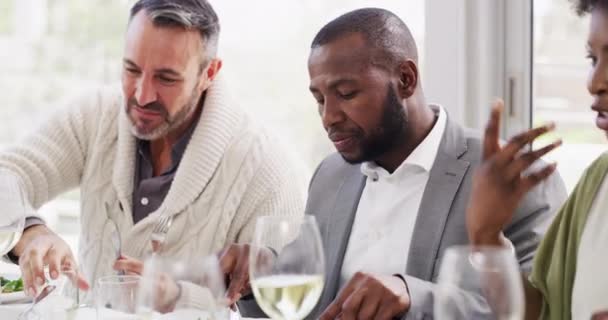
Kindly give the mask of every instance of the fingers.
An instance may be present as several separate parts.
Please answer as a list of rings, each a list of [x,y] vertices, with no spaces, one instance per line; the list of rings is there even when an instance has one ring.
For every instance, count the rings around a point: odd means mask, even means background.
[[[34,283],[34,276],[29,264],[29,261],[25,260],[25,256],[22,256],[19,262],[25,291],[27,295],[32,297],[36,295],[36,289]]]
[[[34,234],[20,256],[19,263],[26,293],[31,296],[35,296],[38,292],[38,288],[42,286],[46,283],[46,278],[44,268],[48,264],[50,277],[56,280],[66,267],[70,268],[76,265],[71,250],[65,241],[46,229],[38,234]],[[81,289],[88,289],[88,284],[81,275]]]
[[[90,289],[90,285],[89,284],[82,274],[78,271],[77,276],[76,282],[76,286],[80,289],[85,291]]]
[[[223,274],[225,275],[229,275],[235,267],[238,257],[233,246],[230,246],[230,247],[222,251],[219,255],[219,260],[220,268]]]
[[[506,164],[512,161],[520,150],[532,142],[537,138],[542,135],[553,130],[555,128],[555,124],[551,123],[550,124],[531,129],[522,133],[518,134],[512,138],[498,155],[496,161],[500,164]]]
[[[483,143],[483,151],[482,153],[484,161],[489,158],[496,153],[499,149],[499,141],[500,119],[504,104],[503,100],[496,100],[492,106],[490,117],[486,126],[485,131]]]
[[[219,259],[220,267],[227,280],[227,285],[226,298],[229,305],[236,303],[243,295],[249,293],[251,289],[249,275],[249,256],[251,249],[250,245],[234,244],[224,250],[219,255]],[[262,250],[260,253],[264,253]]]
[[[235,264],[233,269],[229,276],[231,281],[227,290],[227,297],[230,303],[234,303],[240,299],[243,292],[249,285],[249,252],[248,247],[242,247],[241,250],[235,250],[234,255],[238,256]]]
[[[159,274],[155,290],[156,294],[155,299],[155,310],[162,313],[166,313],[170,312],[174,309],[178,299],[181,291],[180,286],[170,275],[165,273]]]
[[[549,177],[556,170],[557,164],[553,163],[553,164],[547,166],[541,170],[537,172],[530,174],[523,178],[519,183],[521,192],[525,193]]]
[[[62,261],[65,257],[53,247],[51,247],[48,251],[46,255],[44,260],[48,263],[50,277],[53,279],[57,279],[62,268]]]
[[[359,288],[348,297],[343,303],[341,308],[342,314],[341,318],[344,320],[354,320],[358,319],[359,312],[364,301],[367,292],[367,288]]]
[[[323,312],[319,318],[319,320],[333,320],[337,318],[341,311],[341,306],[336,303],[336,301],[333,301]]]
[[[380,306],[380,297],[377,295],[371,295],[366,297],[364,301],[362,302],[358,315],[358,319],[374,319],[374,317],[377,313]]]
[[[562,142],[560,139],[544,147],[537,150],[527,152],[517,157],[508,167],[506,171],[506,178],[510,181],[520,178],[523,172],[528,169],[531,165],[550,152],[561,146]]]
[[[44,266],[44,258],[51,246],[50,242],[42,241],[35,241],[26,249],[19,262],[24,283],[24,288],[26,288],[26,293],[34,297],[37,293],[37,288],[41,286],[45,283]]]
[[[392,319],[399,314],[399,310],[396,309],[393,304],[392,304],[387,301],[383,301],[385,302],[381,303],[378,309],[378,313],[377,313],[375,318],[373,319],[384,320],[388,320]]]
[[[32,292],[33,274],[30,272],[29,263],[26,259],[26,255],[22,255],[19,260],[19,265],[21,272],[22,279],[23,281],[24,289],[27,295],[32,296],[36,295],[35,294],[35,290],[34,288]]]
[[[331,320],[335,319],[348,320],[371,319],[385,319],[389,320],[396,316],[403,314],[409,309],[409,298],[406,285],[403,280],[393,276],[377,276],[357,272],[354,276],[341,291],[338,296],[324,311],[320,317],[321,320]]]
[[[80,289],[85,291],[91,289],[89,284],[82,273],[78,269],[74,268],[72,263],[67,262],[62,263],[61,272],[74,286]]]
[[[33,279],[32,277],[33,282],[37,287],[42,286],[45,282],[44,265],[44,261],[45,251],[49,249],[47,246],[40,246],[39,250],[35,250],[31,251],[30,256],[30,268]]]
[[[332,302],[324,311],[320,316],[320,320],[332,320],[336,318],[342,311],[342,306],[343,304],[357,288],[357,282],[361,276],[358,272],[342,289],[336,298]],[[344,319],[343,314],[340,318]]]
[[[123,271],[129,275],[141,275],[143,271],[143,263],[135,258],[124,256],[115,261],[114,266],[113,265],[114,270],[119,271]]]
[[[231,284],[231,275],[237,264],[238,256],[235,252],[234,244],[219,253],[219,263],[222,274],[225,276],[227,288],[226,294],[227,304],[232,306],[235,302],[232,295],[230,290],[234,290],[230,288]]]

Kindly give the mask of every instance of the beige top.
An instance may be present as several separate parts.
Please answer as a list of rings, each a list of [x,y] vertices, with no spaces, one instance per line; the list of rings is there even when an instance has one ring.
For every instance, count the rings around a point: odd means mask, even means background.
[[[604,179],[595,198],[585,225],[578,250],[578,254],[575,279],[572,295],[572,319],[590,320],[593,314],[608,311],[608,179]]]

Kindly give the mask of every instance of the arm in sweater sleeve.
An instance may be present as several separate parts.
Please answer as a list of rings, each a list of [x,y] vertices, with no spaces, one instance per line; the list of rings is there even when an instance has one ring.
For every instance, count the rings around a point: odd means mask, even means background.
[[[301,215],[304,211],[303,207],[300,208],[294,201],[288,201],[284,198],[289,198],[289,196],[280,193],[278,194],[269,194],[268,198],[264,201],[248,221],[243,230],[239,238],[239,242],[244,243],[250,242],[253,237],[256,219],[260,216],[267,215]],[[268,317],[261,309],[255,300],[252,294],[244,297],[238,302],[239,310],[242,316],[252,318],[266,318]]]
[[[91,131],[95,128],[94,123],[99,116],[94,114],[101,99],[100,95],[90,94],[83,98],[75,99],[67,108],[63,108],[57,111],[36,130],[28,135],[20,142],[3,150],[0,154],[0,173],[14,176],[23,194],[26,204],[26,216],[35,216],[35,210],[61,193],[77,186],[81,178],[91,138]]]
[[[257,219],[262,216],[273,216],[300,217],[305,213],[304,205],[306,182],[306,172],[280,148],[273,147],[266,150],[266,159],[262,164],[256,175],[255,180],[265,182],[261,184],[255,183],[248,192],[258,194],[251,198],[259,199],[253,210],[242,216],[247,217],[240,221],[235,221],[238,228],[237,243],[248,243],[252,240]],[[238,302],[239,310],[243,316],[255,318],[268,318],[260,308],[251,294],[244,297]]]
[[[263,136],[258,146],[253,148],[250,154],[254,154],[261,159],[252,180],[247,188],[243,201],[239,207],[230,228],[228,239],[235,239],[239,243],[249,243],[253,236],[257,218],[263,216],[284,216],[301,217],[304,213],[306,175],[303,168],[289,154],[280,142],[271,137]]]

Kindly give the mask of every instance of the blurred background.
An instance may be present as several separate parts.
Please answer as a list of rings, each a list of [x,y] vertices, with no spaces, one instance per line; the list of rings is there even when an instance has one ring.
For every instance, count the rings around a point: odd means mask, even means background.
[[[596,129],[585,84],[589,63],[585,58],[587,19],[576,16],[567,0],[316,0],[295,1],[275,0],[246,1],[238,0],[210,0],[219,15],[222,28],[220,39],[220,55],[224,61],[223,72],[243,107],[281,136],[310,174],[321,159],[333,150],[322,128],[314,100],[308,91],[308,77],[306,65],[310,42],[320,27],[333,18],[352,9],[369,6],[386,8],[399,15],[413,31],[420,53],[423,84],[429,101],[441,103],[453,119],[471,127],[481,128],[485,121],[493,97],[504,97],[509,109],[502,129],[506,137],[525,128],[551,120],[558,123],[557,135],[563,138],[567,144],[548,158],[560,162],[559,169],[570,191],[584,168],[605,149],[605,137]],[[62,106],[67,100],[89,88],[119,81],[124,32],[131,0],[0,0],[0,148],[16,141],[32,130],[52,111]],[[75,189],[39,209],[50,225],[76,247],[78,231],[79,194]]]

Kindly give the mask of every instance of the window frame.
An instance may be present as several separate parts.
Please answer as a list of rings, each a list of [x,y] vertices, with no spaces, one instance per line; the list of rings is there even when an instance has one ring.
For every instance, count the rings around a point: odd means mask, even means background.
[[[506,102],[501,133],[504,138],[531,127],[532,115],[533,0],[453,0],[449,1],[437,0],[427,0],[425,32],[426,41],[425,58],[425,88],[429,102],[439,103],[447,110],[453,120],[471,128],[482,129],[487,121],[491,104],[497,98],[501,98]]]

